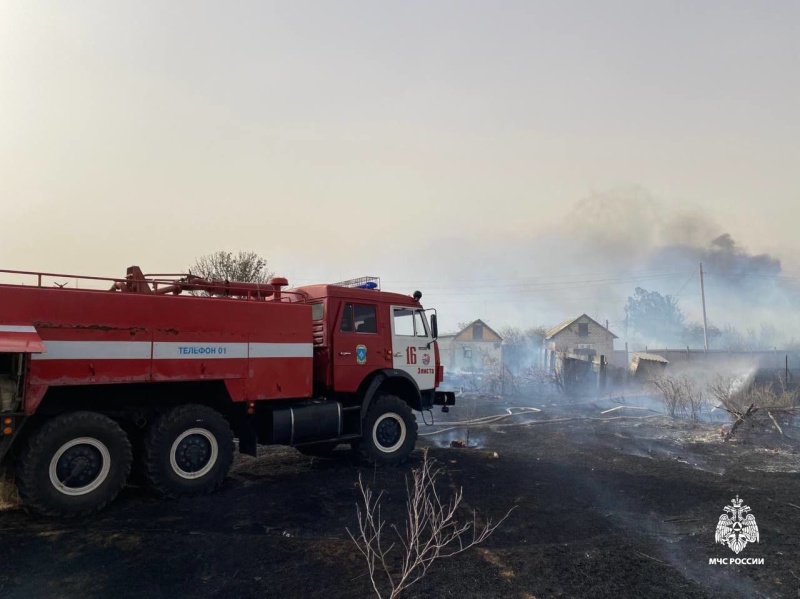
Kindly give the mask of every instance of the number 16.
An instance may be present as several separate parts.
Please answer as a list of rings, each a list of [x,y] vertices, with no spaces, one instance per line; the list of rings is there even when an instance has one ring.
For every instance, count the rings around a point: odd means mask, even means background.
[[[406,355],[407,361],[408,364],[412,364],[412,365],[417,363],[416,350],[416,348],[412,347],[407,347]]]

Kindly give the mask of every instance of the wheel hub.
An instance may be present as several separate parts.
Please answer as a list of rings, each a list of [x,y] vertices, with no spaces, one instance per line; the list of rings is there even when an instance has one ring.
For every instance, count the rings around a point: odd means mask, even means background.
[[[372,439],[375,446],[381,452],[390,454],[398,450],[404,443],[406,439],[406,426],[404,421],[401,416],[394,412],[387,412],[380,416],[376,421],[372,430]]]
[[[103,462],[101,454],[96,448],[86,445],[77,445],[65,451],[56,464],[56,476],[63,485],[69,488],[79,488],[85,486],[97,478],[101,471]]]
[[[380,422],[377,427],[376,434],[377,439],[380,444],[385,447],[390,447],[396,444],[400,438],[402,433],[400,425],[395,419],[387,418]]]
[[[200,470],[207,464],[211,457],[211,445],[207,439],[203,436],[198,434],[194,434],[183,439],[179,444],[176,450],[176,461],[179,467],[186,472],[194,473]]]
[[[198,479],[208,474],[215,466],[219,453],[219,448],[217,440],[213,433],[204,428],[191,428],[178,436],[172,445],[170,453],[170,463],[173,470],[180,477],[186,479]]]
[[[50,462],[49,473],[50,482],[58,491],[66,495],[75,496],[85,495],[97,489],[108,477],[111,465],[111,455],[105,444],[96,438],[82,437],[70,441],[61,446],[53,456]]]

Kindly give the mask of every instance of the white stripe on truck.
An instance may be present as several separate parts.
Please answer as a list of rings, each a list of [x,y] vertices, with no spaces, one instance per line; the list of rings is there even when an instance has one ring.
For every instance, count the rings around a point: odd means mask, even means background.
[[[41,354],[31,354],[32,360],[56,360],[89,359],[95,360],[110,359],[126,359],[135,360],[151,358],[151,342],[119,341],[44,341],[45,352]]]
[[[204,360],[213,359],[308,358],[313,357],[313,343],[221,343],[199,342],[155,342],[119,341],[44,341],[45,353],[31,355],[32,360],[84,360],[125,359],[138,360],[151,358],[161,360],[200,359]]]
[[[249,358],[313,358],[313,344],[309,343],[249,343]]]
[[[221,343],[217,344],[205,342],[153,342],[153,359],[240,359],[248,357],[248,343]]]
[[[31,326],[9,325],[0,325],[0,332],[15,333],[37,333],[35,327]]]

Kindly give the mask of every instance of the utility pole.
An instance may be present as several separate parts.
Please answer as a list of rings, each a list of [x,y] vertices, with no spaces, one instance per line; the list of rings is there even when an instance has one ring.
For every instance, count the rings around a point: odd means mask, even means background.
[[[701,293],[703,313],[703,321],[704,343],[704,351],[708,352],[708,343],[707,322],[706,305],[705,301],[704,284],[704,277],[703,266],[700,262],[700,275]]]

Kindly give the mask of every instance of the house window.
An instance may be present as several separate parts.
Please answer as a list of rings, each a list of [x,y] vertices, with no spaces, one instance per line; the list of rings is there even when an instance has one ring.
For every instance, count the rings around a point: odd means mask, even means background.
[[[581,336],[588,336],[589,334],[589,324],[587,323],[578,323],[578,335]]]
[[[473,328],[473,339],[477,341],[482,341],[483,339],[483,326],[480,324],[476,324]]]
[[[463,347],[463,354],[465,359],[471,359],[472,357],[472,349],[467,347]]]

